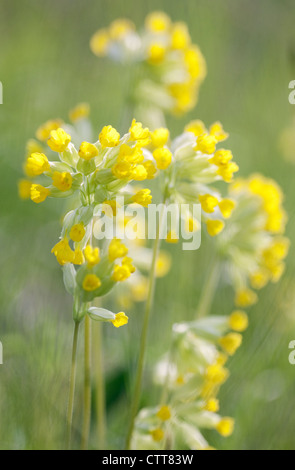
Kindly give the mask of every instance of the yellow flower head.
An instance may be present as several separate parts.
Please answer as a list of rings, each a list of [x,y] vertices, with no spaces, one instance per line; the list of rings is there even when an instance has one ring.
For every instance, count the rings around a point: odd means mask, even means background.
[[[70,237],[72,241],[77,242],[81,242],[84,237],[86,233],[86,231],[83,223],[78,223],[80,224],[76,224],[71,228],[70,233]]]
[[[201,204],[202,210],[207,213],[213,213],[215,209],[219,202],[217,198],[216,197],[209,194],[204,194],[206,195],[201,195],[199,196],[199,200]]]
[[[210,135],[206,134],[201,134],[197,139],[197,144],[195,148],[196,151],[200,151],[205,154],[212,154],[215,152],[216,148],[217,140],[215,136]]]
[[[225,225],[223,221],[221,220],[216,220],[208,219],[206,222],[208,234],[213,237],[218,235],[224,228]]]
[[[231,151],[229,150],[220,149],[216,151],[214,155],[210,160],[211,163],[222,168],[228,164],[233,158],[233,155]]]
[[[116,282],[123,282],[128,279],[131,275],[130,269],[129,269],[128,265],[116,265],[114,268],[114,270],[112,276],[112,280]]]
[[[43,203],[50,194],[50,190],[49,189],[42,186],[43,185],[36,184],[32,184],[30,190],[30,196],[32,201],[38,204],[38,203]]]
[[[239,166],[234,162],[229,162],[229,163],[218,167],[217,174],[221,176],[221,177],[225,182],[230,183],[232,180],[234,173],[238,172],[239,170]]]
[[[157,413],[157,417],[161,420],[163,421],[167,421],[170,420],[171,416],[171,411],[169,406],[162,406]]]
[[[88,103],[80,103],[73,109],[69,112],[69,117],[72,122],[78,122],[78,121],[89,117],[90,111],[90,107]]]
[[[74,257],[73,264],[77,265],[81,265],[84,264],[85,261],[82,250],[79,248],[77,248],[74,252]]]
[[[270,275],[268,270],[264,268],[262,268],[255,271],[250,274],[250,280],[251,286],[255,289],[261,289],[266,286],[270,279]]]
[[[153,156],[157,164],[157,168],[161,170],[163,170],[167,169],[170,165],[172,161],[172,154],[170,150],[166,148],[162,147],[157,149],[153,152]]]
[[[117,179],[128,180],[132,178],[133,170],[133,165],[127,161],[121,161],[117,163],[112,167],[112,172],[113,174]]]
[[[52,120],[48,121],[37,129],[36,135],[37,139],[43,142],[45,142],[49,139],[51,132],[58,129],[63,125],[63,121],[59,119],[55,119],[57,120]]]
[[[155,442],[159,442],[163,440],[165,435],[163,430],[159,428],[150,431],[150,433],[152,437]]]
[[[52,176],[53,184],[59,190],[64,192],[70,190],[72,187],[73,179],[71,174],[67,172],[62,172],[62,173],[55,171]]]
[[[229,325],[231,329],[238,332],[242,332],[246,330],[248,328],[249,322],[247,314],[245,312],[238,310],[237,310],[233,312],[232,313],[229,318]]]
[[[171,39],[171,45],[172,49],[182,50],[187,49],[191,42],[191,39],[187,26],[184,22],[179,22],[174,24],[172,28]]]
[[[132,262],[133,264],[133,262],[132,258],[128,257],[124,257],[122,261],[122,266],[124,266],[128,268],[130,272],[130,274],[133,274],[136,270],[137,269],[133,266]]]
[[[88,266],[92,267],[96,265],[100,262],[100,251],[98,247],[94,248],[90,245],[87,245],[84,251],[85,258],[88,264]]]
[[[160,43],[155,42],[150,45],[148,50],[147,53],[147,59],[149,63],[153,65],[157,65],[163,62],[165,58],[166,50],[166,48]]]
[[[156,276],[159,278],[164,277],[167,275],[171,268],[172,262],[170,254],[166,252],[162,251],[160,251],[157,259],[156,266]]]
[[[87,161],[88,161],[96,157],[99,153],[97,147],[93,144],[86,142],[82,142],[79,151],[79,157]]]
[[[46,172],[50,171],[50,165],[47,158],[45,154],[41,153],[32,153],[28,158],[25,165],[25,171],[27,175],[27,176],[32,177],[38,176]]]
[[[90,47],[93,53],[99,57],[102,57],[106,55],[110,41],[109,32],[105,29],[101,29],[95,33],[91,39],[90,43]]]
[[[234,419],[227,417],[223,418],[217,423],[216,429],[220,435],[224,437],[228,437],[231,436],[234,430],[234,427],[235,423]]]
[[[127,162],[131,164],[139,164],[143,163],[144,159],[144,156],[141,148],[137,145],[134,147],[130,147],[130,146],[126,144],[122,144],[120,148],[118,159],[118,162]]]
[[[215,398],[209,398],[205,404],[203,409],[205,410],[213,413],[217,413],[219,410],[219,400]]]
[[[148,128],[143,128],[142,123],[138,122],[134,119],[129,130],[130,134],[130,140],[135,141],[141,146],[145,146],[149,144],[151,141],[150,132]]]
[[[120,135],[115,128],[113,128],[110,124],[109,126],[105,126],[102,130],[99,136],[99,140],[103,148],[111,147],[115,147],[119,145],[120,141]]]
[[[224,218],[227,219],[231,217],[232,213],[236,206],[236,204],[234,200],[230,199],[224,199],[218,203],[219,207],[219,208]]]
[[[59,128],[59,129],[51,131],[50,136],[48,140],[48,145],[53,151],[61,153],[65,151],[71,141],[71,136],[65,132],[65,130],[61,128]]]
[[[144,165],[142,164],[138,165],[136,165],[132,170],[131,174],[131,178],[136,181],[145,181],[147,178],[147,171]]]
[[[240,334],[236,333],[230,333],[220,339],[219,343],[226,353],[230,355],[230,356],[234,355],[238,348],[241,346],[242,342],[242,337]]]
[[[255,304],[258,300],[257,294],[253,291],[252,290],[247,288],[242,288],[244,289],[239,289],[236,294],[235,301],[236,305],[243,308],[251,306]]]
[[[116,20],[112,22],[109,28],[109,32],[111,39],[115,40],[119,40],[123,38],[124,36],[132,31],[134,31],[135,27],[135,25],[128,19],[122,18]]]
[[[148,207],[148,205],[152,203],[152,199],[151,190],[147,189],[143,189],[139,191],[133,196],[132,197],[132,202],[133,202],[140,205],[144,207]]]
[[[162,33],[168,31],[171,25],[171,21],[169,17],[166,13],[157,11],[150,13],[147,17],[145,23],[146,29],[151,32],[158,33]]]
[[[225,132],[221,123],[219,122],[215,122],[210,128],[210,135],[213,135],[217,140],[219,142],[226,140],[229,136],[229,134]]]
[[[124,258],[128,253],[128,248],[123,244],[121,240],[115,238],[115,239],[112,240],[109,246],[109,257],[110,261],[113,261],[119,258]]]
[[[154,178],[156,173],[157,173],[157,170],[153,162],[152,162],[148,160],[144,162],[143,161],[142,165],[144,168],[146,172],[146,179],[152,179]]]
[[[18,188],[19,196],[21,199],[26,200],[30,199],[31,195],[31,188],[32,184],[30,181],[26,180],[20,180],[18,184]]]
[[[199,120],[193,120],[195,121],[191,121],[185,128],[185,132],[189,132],[193,133],[196,137],[198,137],[204,134],[207,134],[208,132],[203,122]]]
[[[67,239],[61,239],[53,248],[51,252],[55,255],[59,264],[63,266],[64,265],[68,263],[72,263],[74,262],[75,254],[71,248],[70,247]]]
[[[89,274],[84,278],[83,285],[83,289],[88,292],[92,292],[100,288],[101,286],[101,280],[94,274]]]
[[[153,147],[159,148],[157,147],[164,147],[167,143],[169,139],[170,135],[170,133],[168,129],[166,128],[157,128],[159,129],[155,129],[150,135],[151,135],[152,143]]]
[[[112,321],[112,324],[117,328],[118,328],[127,324],[129,319],[124,312],[119,312],[116,316],[115,320]]]

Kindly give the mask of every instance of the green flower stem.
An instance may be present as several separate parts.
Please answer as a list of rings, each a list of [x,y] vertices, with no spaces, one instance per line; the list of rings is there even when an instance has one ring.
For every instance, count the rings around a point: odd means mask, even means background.
[[[154,298],[156,279],[156,266],[160,245],[160,237],[163,215],[163,211],[162,211],[153,249],[153,255],[149,281],[149,288],[144,317],[141,339],[139,356],[136,375],[134,394],[131,405],[130,420],[126,442],[126,450],[130,450],[132,436],[134,428],[136,415],[139,407],[142,386],[142,382],[145,360],[146,349],[150,316]]]
[[[68,404],[67,417],[67,449],[70,450],[71,446],[72,433],[73,417],[74,404],[75,390],[76,381],[77,363],[77,350],[79,333],[79,329],[80,325],[79,322],[75,322],[75,326],[74,330],[72,350],[72,358],[70,378],[70,384]]]
[[[202,318],[208,315],[210,311],[215,293],[220,277],[220,262],[215,260],[211,268],[204,287],[199,303],[197,310],[196,317],[197,319]]]
[[[96,399],[97,423],[97,428],[98,450],[105,450],[106,442],[106,420],[105,387],[105,382],[103,362],[103,340],[102,331],[103,325],[99,322],[94,322],[93,327],[93,346],[94,370],[95,377]]]
[[[84,412],[82,432],[82,442],[81,446],[82,450],[87,450],[88,448],[90,430],[91,416],[91,321],[90,317],[86,314],[85,321],[85,339],[84,362]]]

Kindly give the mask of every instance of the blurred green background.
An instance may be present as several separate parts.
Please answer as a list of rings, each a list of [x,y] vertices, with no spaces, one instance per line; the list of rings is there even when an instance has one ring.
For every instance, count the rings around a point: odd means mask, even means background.
[[[295,232],[294,209],[294,167],[283,160],[278,147],[279,134],[290,122],[295,109],[288,102],[288,84],[295,76],[294,0],[181,0],[124,0],[21,0],[0,0],[0,77],[4,90],[4,104],[0,106],[1,135],[0,140],[0,242],[1,246],[0,319],[0,336],[4,349],[4,365],[0,366],[0,449],[54,449],[63,447],[64,426],[72,332],[71,299],[64,291],[61,271],[50,251],[58,238],[63,207],[58,201],[50,200],[40,206],[20,201],[17,194],[17,181],[21,177],[27,139],[33,136],[37,127],[49,118],[60,117],[66,119],[68,110],[81,101],[91,102],[93,124],[97,132],[106,124],[119,125],[124,101],[123,88],[129,74],[114,64],[96,59],[89,50],[89,38],[98,29],[118,17],[130,17],[139,27],[149,11],[163,9],[174,19],[187,21],[194,42],[199,45],[208,63],[208,76],[201,89],[199,104],[194,112],[182,119],[168,119],[173,136],[179,134],[188,120],[200,117],[207,125],[219,119],[230,134],[229,144],[244,176],[258,171],[275,178],[284,189],[289,220],[287,233],[293,242]],[[221,413],[236,418],[236,430],[232,437],[224,439],[213,433],[209,434],[211,444],[221,449],[294,449],[295,405],[295,367],[288,363],[288,343],[295,338],[295,272],[294,249],[292,245],[286,274],[278,285],[270,285],[260,293],[260,302],[250,310],[251,325],[244,337],[244,344],[230,363],[231,377],[221,392]],[[204,240],[200,250],[192,254],[173,249],[175,260],[171,273],[159,282],[151,329],[151,343],[148,354],[148,371],[168,346],[171,326],[174,321],[193,318],[211,252],[209,240]],[[129,328],[105,329],[105,355],[110,447],[120,448],[124,436],[129,369],[136,358],[143,307],[141,303],[131,314]],[[232,308],[232,291],[224,288],[217,293],[212,314],[228,314]],[[78,391],[75,416],[77,443],[82,410],[82,396]],[[143,404],[156,402],[156,396],[151,395],[148,372],[143,397]],[[96,436],[93,428],[91,447],[96,448]],[[78,382],[83,379],[79,369]],[[79,354],[82,363],[82,345]]]

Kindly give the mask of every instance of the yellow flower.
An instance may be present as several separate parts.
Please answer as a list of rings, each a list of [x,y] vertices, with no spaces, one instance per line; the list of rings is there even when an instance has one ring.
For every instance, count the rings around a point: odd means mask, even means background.
[[[130,134],[130,140],[135,141],[137,141],[140,146],[144,146],[148,145],[151,141],[150,132],[148,128],[143,128],[142,123],[138,122],[134,119],[133,120],[131,126],[129,130]]]
[[[48,140],[48,145],[53,151],[61,153],[65,151],[71,141],[71,136],[64,131],[64,129],[60,128],[59,129],[51,131],[50,136]]]
[[[64,192],[69,190],[73,187],[72,186],[73,179],[70,173],[66,172],[61,173],[56,171],[57,172],[54,172],[52,176],[53,184],[59,190]]]
[[[26,145],[26,150],[27,156],[31,156],[34,153],[42,153],[43,149],[41,144],[35,140],[33,139],[29,139]]]
[[[229,162],[229,163],[218,167],[217,174],[220,175],[225,182],[230,183],[232,180],[234,172],[235,173],[239,171],[239,169],[238,165],[234,162]]]
[[[129,278],[131,274],[130,270],[128,266],[129,265],[116,265],[114,268],[114,270],[112,276],[112,280],[116,282],[123,282]]]
[[[170,133],[168,129],[166,128],[158,128],[151,132],[152,145],[155,147],[164,147],[167,143],[169,139],[170,135]]]
[[[116,200],[107,200],[103,202],[102,207],[102,212],[106,214],[108,217],[112,217],[117,215],[118,205]]]
[[[158,43],[154,43],[149,46],[148,53],[147,51],[148,56],[147,58],[149,63],[155,65],[159,64],[164,61],[166,52],[166,49],[162,44]]]
[[[209,398],[205,404],[203,408],[205,410],[213,413],[217,413],[219,410],[219,400],[215,398]]]
[[[151,204],[152,200],[151,190],[147,189],[143,189],[139,191],[134,195],[132,197],[132,202],[133,202],[140,205],[144,207],[148,207],[149,204]]]
[[[147,299],[148,291],[148,283],[147,278],[143,277],[141,278],[135,282],[132,283],[131,287],[132,299],[136,302],[142,302],[146,300]]]
[[[87,262],[89,267],[92,267],[96,265],[100,262],[100,251],[98,247],[94,248],[90,245],[87,245],[85,248],[84,252],[85,258]]]
[[[96,157],[99,153],[97,147],[93,144],[86,142],[82,142],[79,151],[79,157],[87,161],[88,161]]]
[[[91,39],[90,43],[90,47],[93,53],[98,56],[101,57],[106,55],[110,41],[110,38],[107,30],[105,29],[101,29],[95,33]]]
[[[207,229],[207,230],[210,236],[216,236],[223,230],[225,225],[223,221],[219,220],[215,220],[209,219],[206,221]]]
[[[119,258],[121,258],[125,257],[128,253],[128,249],[121,241],[121,240],[115,238],[115,239],[112,240],[109,246],[109,253],[108,251],[110,261],[113,261]]]
[[[116,316],[115,321],[114,319],[111,323],[117,328],[118,328],[127,324],[129,319],[124,312],[119,312]]]
[[[219,202],[217,198],[216,197],[209,194],[204,194],[206,195],[201,195],[199,196],[199,200],[201,204],[202,210],[207,213],[213,213],[215,209]]]
[[[214,136],[217,140],[219,142],[226,140],[229,136],[229,134],[225,132],[221,123],[219,122],[215,122],[210,128],[210,134]]]
[[[250,280],[251,286],[255,289],[261,289],[266,286],[270,279],[270,277],[269,273],[267,269],[261,268],[250,274]]]
[[[163,430],[159,428],[150,431],[150,433],[152,437],[155,442],[159,442],[163,440],[165,435]]]
[[[86,231],[83,223],[80,223],[75,225],[71,228],[70,235],[71,240],[75,242],[81,242],[84,237],[86,233]]]
[[[49,189],[42,186],[42,185],[37,184],[33,184],[31,185],[30,196],[32,201],[38,204],[44,202],[49,195],[50,195],[50,191]]]
[[[164,277],[167,275],[171,268],[172,263],[170,254],[163,251],[160,251],[157,259],[156,266],[156,276],[159,278]]]
[[[248,328],[249,322],[247,314],[245,312],[238,310],[237,310],[233,312],[232,313],[229,318],[229,325],[231,329],[238,332],[242,332],[246,330]]]
[[[219,208],[223,216],[223,217],[227,219],[231,217],[232,213],[236,206],[236,202],[231,199],[224,199],[218,203],[219,207]]]
[[[84,278],[83,285],[83,289],[88,292],[91,292],[96,290],[101,287],[101,280],[94,274],[89,274]]]
[[[168,31],[171,25],[171,21],[168,15],[163,12],[159,12],[157,11],[149,14],[146,18],[145,25],[147,30],[148,30],[155,33],[162,33]]]
[[[69,117],[71,121],[75,123],[76,122],[82,119],[84,119],[88,117],[90,113],[90,107],[88,103],[80,103],[73,109],[69,112]]]
[[[174,49],[181,50],[185,49],[190,45],[191,41],[190,35],[186,24],[182,22],[178,22],[173,25],[171,37],[171,47]]]
[[[220,339],[219,343],[226,353],[230,355],[230,356],[234,355],[238,348],[241,346],[242,342],[242,337],[240,334],[236,333],[230,333]]]
[[[123,179],[129,180],[132,176],[133,169],[133,165],[126,161],[122,161],[117,163],[112,167],[112,172],[114,176],[118,179]]]
[[[217,150],[214,155],[210,160],[211,163],[217,166],[220,166],[221,168],[226,165],[233,159],[233,155],[231,151],[229,150],[219,149],[221,150]]]
[[[157,149],[153,152],[153,156],[157,164],[157,168],[161,170],[163,170],[167,169],[170,165],[172,161],[172,154],[170,150],[166,148],[162,147]]]
[[[157,415],[158,418],[163,421],[167,421],[170,420],[171,416],[171,411],[169,406],[162,406],[158,412]]]
[[[77,248],[74,253],[74,257],[73,264],[77,265],[81,265],[84,264],[85,259],[84,258],[82,250],[79,248]]]
[[[207,130],[203,122],[199,120],[193,120],[195,121],[191,121],[185,128],[185,132],[189,132],[193,133],[196,137],[198,137],[204,134],[207,134]]]
[[[133,262],[132,258],[128,257],[124,257],[124,259],[122,261],[122,266],[124,266],[128,267],[129,270],[132,275],[136,270],[137,269],[133,266],[132,262],[133,264]]]
[[[217,140],[215,136],[210,135],[206,134],[201,134],[197,139],[197,144],[195,148],[196,151],[200,151],[205,154],[212,154],[215,152],[216,148]]]
[[[252,290],[247,288],[242,288],[244,289],[239,289],[236,294],[235,301],[236,305],[240,307],[247,307],[251,306],[257,302],[258,300],[257,294],[253,291]]]
[[[63,266],[64,265],[68,263],[73,263],[75,258],[75,254],[70,247],[67,239],[62,239],[61,241],[56,244],[53,248],[51,252],[55,255],[59,264]]]
[[[58,129],[62,126],[63,122],[62,120],[59,119],[53,120],[48,121],[37,129],[36,135],[37,139],[43,142],[46,142],[49,138],[52,131]]]
[[[130,20],[123,18],[115,20],[111,24],[109,30],[110,37],[114,40],[119,40],[125,36],[127,34],[135,29],[135,26]]]
[[[28,158],[25,165],[25,171],[27,175],[27,176],[32,177],[38,176],[46,172],[50,171],[50,165],[47,158],[45,154],[41,153],[32,153]]]
[[[136,181],[143,181],[147,179],[147,171],[144,165],[140,164],[141,165],[136,165],[132,170],[131,175],[132,179]]]
[[[146,171],[147,176],[146,179],[152,179],[154,178],[157,171],[156,167],[155,167],[154,163],[148,160],[144,162],[143,161],[142,165]]]
[[[137,145],[134,147],[130,147],[130,146],[126,144],[122,144],[120,148],[118,159],[118,162],[122,161],[123,162],[127,162],[131,164],[139,164],[143,162],[144,160],[144,156],[141,148]]]
[[[179,240],[179,239],[177,235],[174,231],[169,231],[166,238],[166,242],[172,244],[177,244]]]
[[[228,437],[233,434],[235,422],[234,419],[227,417],[220,419],[216,427],[216,429],[222,437]]]
[[[111,147],[115,147],[119,145],[120,141],[120,135],[115,128],[113,128],[110,124],[109,126],[105,126],[102,130],[99,136],[99,140],[103,148]]]
[[[18,184],[18,188],[19,196],[21,199],[26,200],[30,199],[31,195],[31,188],[32,184],[30,181],[26,180],[20,180]]]

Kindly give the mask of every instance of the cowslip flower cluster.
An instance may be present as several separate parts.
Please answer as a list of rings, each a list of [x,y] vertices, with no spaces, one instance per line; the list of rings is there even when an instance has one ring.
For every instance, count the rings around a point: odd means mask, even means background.
[[[278,282],[284,272],[285,266],[284,260],[288,253],[290,242],[284,235],[287,220],[287,216],[283,206],[284,197],[281,189],[275,181],[259,174],[255,174],[246,179],[238,179],[229,187],[229,196],[236,206],[232,216],[225,229],[217,241],[218,251],[228,268],[226,270],[230,275],[236,294],[235,302],[238,307],[247,307],[257,302],[258,298],[255,290],[261,289],[270,282]]]
[[[153,110],[152,114],[160,109],[175,114],[184,114],[194,108],[198,99],[199,88],[206,75],[206,62],[198,46],[193,44],[186,24],[182,22],[173,23],[167,14],[161,12],[153,12],[146,17],[144,29],[137,31],[135,26],[129,19],[118,19],[111,23],[108,28],[97,31],[91,40],[90,44],[92,52],[99,57],[107,56],[114,60],[123,62],[125,64],[135,63],[141,67],[140,79],[134,85],[132,99],[140,109]]]
[[[229,371],[225,366],[229,357],[233,356],[242,343],[242,332],[248,328],[248,318],[245,312],[236,310],[227,317],[215,316],[189,323],[181,323],[173,325],[173,339],[171,349],[157,365],[155,373],[155,380],[157,384],[163,386],[166,391],[165,402],[152,408],[145,408],[138,414],[133,440],[133,449],[154,449],[209,450],[210,446],[201,431],[207,429],[215,430],[224,437],[230,436],[234,429],[234,420],[229,417],[222,417],[219,413],[219,406],[218,394],[221,387],[229,377]]]
[[[228,134],[224,131],[222,125],[218,122],[214,123],[208,131],[202,121],[196,120],[187,125],[183,134],[178,137],[172,142],[170,147],[166,145],[155,150],[153,154],[155,159],[159,162],[162,168],[167,168],[166,177],[166,195],[169,202],[180,204],[186,204],[190,207],[186,215],[188,231],[193,232],[200,229],[200,225],[193,215],[191,208],[194,204],[200,204],[202,209],[202,217],[205,222],[209,235],[213,237],[219,234],[225,228],[225,220],[230,218],[236,203],[231,198],[223,198],[220,193],[212,184],[221,181],[228,183],[232,181],[235,174],[239,169],[238,165],[234,162],[232,152],[224,149],[217,149],[217,145],[228,138]],[[172,243],[177,241],[177,237],[170,231],[166,240]]]
[[[85,305],[97,297],[104,296],[118,283],[128,280],[135,271],[133,261],[128,255],[129,249],[121,240],[114,238],[108,243],[104,240],[101,247],[93,244],[93,227],[96,220],[105,215],[115,219],[118,210],[117,197],[121,196],[122,205],[137,204],[145,208],[153,201],[150,189],[133,188],[131,183],[153,179],[158,171],[157,162],[148,148],[155,144],[154,134],[134,120],[127,134],[121,137],[117,130],[111,126],[106,126],[102,129],[96,142],[82,141],[76,128],[75,141],[81,141],[77,149],[68,130],[74,128],[58,120],[53,120],[46,123],[38,129],[36,136],[39,141],[30,141],[24,168],[27,179],[20,182],[19,187],[20,196],[25,199],[29,199],[38,204],[44,202],[48,197],[59,198],[72,197],[73,208],[64,218],[60,241],[53,247],[52,252],[63,269],[65,286],[75,299],[75,319],[85,316]],[[85,105],[79,105],[71,112],[72,122],[84,129],[87,122],[89,108]],[[100,314],[92,312],[92,317],[98,319]]]

